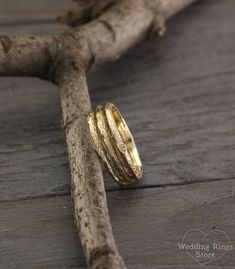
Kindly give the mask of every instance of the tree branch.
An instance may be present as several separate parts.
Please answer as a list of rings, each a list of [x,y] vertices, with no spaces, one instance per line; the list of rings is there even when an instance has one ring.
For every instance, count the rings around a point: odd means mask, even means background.
[[[12,75],[33,76],[44,77],[48,71],[48,67],[52,64],[51,60],[53,54],[51,49],[55,41],[53,36],[36,36],[0,36],[0,75]]]
[[[65,132],[71,173],[72,178],[71,185],[72,195],[74,206],[74,212],[75,220],[79,230],[81,241],[89,268],[126,268],[121,258],[118,253],[113,236],[107,206],[102,173],[98,158],[94,152],[91,139],[89,135],[87,120],[87,115],[91,107],[86,80],[86,76],[83,64],[78,62],[74,65],[66,60],[66,63],[61,64],[59,69],[56,74],[56,81],[59,86],[59,93],[61,104],[63,119],[63,127]]]
[[[72,46],[75,50],[75,55],[80,55],[87,69],[92,66],[93,67],[108,61],[112,61],[118,58],[137,43],[155,34],[162,34],[165,27],[165,21],[172,16],[196,0],[105,0],[87,0],[83,4],[89,6],[89,10],[92,15],[89,23],[74,28],[58,35],[50,36],[0,36],[0,75],[19,75],[38,76],[42,77],[48,74],[54,67],[61,57],[60,52],[65,49],[69,51]]]
[[[88,266],[92,269],[122,269],[126,268],[117,250],[113,236],[108,212],[101,168],[97,157],[94,151],[89,133],[87,121],[87,115],[91,108],[90,100],[86,80],[86,72],[89,68],[93,68],[105,62],[115,60],[138,42],[155,34],[163,35],[166,20],[196,0],[85,0],[82,8],[72,20],[68,20],[68,16],[62,19],[72,25],[78,22],[83,24],[58,35],[50,36],[22,36],[14,37],[4,36],[0,37],[0,75],[20,75],[37,76],[50,79],[59,85],[59,93],[62,111],[63,126],[66,138],[72,182],[71,180],[71,189],[74,206],[74,214]],[[84,25],[84,21],[90,22]]]

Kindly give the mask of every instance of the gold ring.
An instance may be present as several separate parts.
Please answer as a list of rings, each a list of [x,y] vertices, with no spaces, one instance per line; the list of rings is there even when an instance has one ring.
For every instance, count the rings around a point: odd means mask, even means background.
[[[119,111],[115,105],[111,103],[107,103],[106,105],[97,107],[95,112],[90,112],[88,116],[88,121],[89,127],[95,150],[97,154],[100,158],[106,165],[109,171],[117,182],[121,185],[127,185],[136,181],[141,178],[143,173],[143,169],[135,143],[132,135],[125,121],[121,115]]]

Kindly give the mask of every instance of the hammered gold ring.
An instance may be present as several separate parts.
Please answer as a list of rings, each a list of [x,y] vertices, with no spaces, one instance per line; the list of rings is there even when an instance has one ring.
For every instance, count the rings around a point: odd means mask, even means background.
[[[88,121],[89,127],[95,150],[97,154],[100,158],[106,165],[109,171],[117,182],[121,185],[127,185],[132,183],[136,181],[141,178],[143,173],[143,169],[135,143],[132,135],[125,121],[121,115],[119,111],[115,105],[111,103],[107,103],[105,106],[98,105],[95,112],[90,112],[88,116]]]

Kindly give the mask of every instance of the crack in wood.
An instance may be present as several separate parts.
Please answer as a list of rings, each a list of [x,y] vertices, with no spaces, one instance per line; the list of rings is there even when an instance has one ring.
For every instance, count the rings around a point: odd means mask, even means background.
[[[6,54],[10,51],[12,44],[11,39],[7,36],[1,36],[0,39],[0,41],[2,45],[3,49]]]
[[[142,186],[144,185],[138,186],[132,186],[125,188],[118,188],[108,189],[107,188],[106,193],[120,191],[130,191],[142,189],[152,189],[156,188],[157,189],[161,188],[163,189],[169,187],[180,187],[205,183],[210,183],[224,181],[230,181],[235,180],[235,176],[230,178],[223,178],[211,179],[203,180],[203,179],[195,181],[187,182],[171,183],[163,185],[150,185]],[[24,197],[16,199],[4,200],[0,200],[0,204],[23,201],[35,200],[40,199],[53,198],[63,196],[67,196],[71,193],[67,191],[55,194],[49,194],[33,196]]]

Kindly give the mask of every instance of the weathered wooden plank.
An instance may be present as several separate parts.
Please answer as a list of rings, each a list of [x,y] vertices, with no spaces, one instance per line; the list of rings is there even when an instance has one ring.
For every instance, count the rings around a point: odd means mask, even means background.
[[[61,131],[59,107],[56,87],[49,83],[38,79],[24,78],[1,78],[1,88],[0,111],[1,116],[0,149],[0,162],[1,166],[0,173],[1,183],[0,193],[1,200],[20,198],[37,196],[42,194],[48,195],[56,193],[60,194],[68,191],[69,179],[67,164],[66,152],[63,135]]]
[[[34,1],[28,0],[15,1],[13,0],[0,0],[0,25],[26,23],[49,21],[54,21],[58,15],[63,15],[68,11],[72,9],[77,8],[77,4],[75,2],[67,0],[55,0],[57,1],[49,0]]]
[[[136,138],[145,168],[144,180],[133,187],[138,187],[174,184],[183,184],[189,182],[231,178],[235,177],[235,132],[234,121],[235,115],[234,70],[235,56],[233,49],[235,41],[234,28],[235,18],[234,13],[235,1],[202,1],[200,5],[194,5],[169,23],[167,35],[162,39],[149,41],[139,46],[122,59],[103,68],[96,73],[89,76],[90,92],[94,106],[108,101],[114,102],[120,108]],[[68,193],[70,177],[68,172],[66,151],[59,120],[60,114],[56,87],[37,79],[25,78],[0,78],[0,180],[0,200],[4,201],[24,198],[63,194]],[[58,26],[45,24],[39,26],[2,27],[4,33],[28,33],[33,32],[41,33],[53,31]],[[119,188],[105,170],[105,178],[107,190]]]
[[[68,26],[54,22],[55,23],[38,23],[24,24],[20,24],[16,27],[15,25],[8,25],[0,26],[0,31],[1,35],[5,35],[9,34],[16,35],[33,34],[50,34],[59,33],[68,29]]]
[[[126,57],[95,74],[90,81],[94,105],[105,101],[102,100],[112,101],[118,105],[126,117],[131,128],[134,132],[144,162],[146,182],[153,184],[171,184],[189,181],[201,181],[214,178],[231,178],[235,175],[234,164],[235,159],[234,136],[235,129],[234,122],[235,113],[234,106],[235,97],[234,86],[234,69],[235,55],[232,51],[235,38],[233,27],[235,20],[233,13],[235,2],[223,1],[223,9],[220,10],[221,1],[207,1],[195,6],[188,10],[169,24],[167,36],[153,44],[153,41],[144,43],[135,50],[130,52]]]
[[[108,193],[108,201],[114,233],[121,253],[129,269],[139,268],[199,268],[199,264],[186,253],[178,250],[177,244],[182,242],[183,235],[187,231],[194,228],[200,229],[206,233],[214,229],[222,230],[227,233],[233,244],[235,236],[234,223],[234,202],[235,180],[226,180],[222,181],[192,184],[184,186],[160,188],[150,188],[138,190],[114,191]],[[45,198],[14,202],[5,202],[0,204],[0,260],[1,268],[34,269],[44,268],[59,269],[83,268],[84,261],[73,223],[70,197],[66,196]],[[233,250],[212,264],[213,268],[234,268],[235,260]]]

